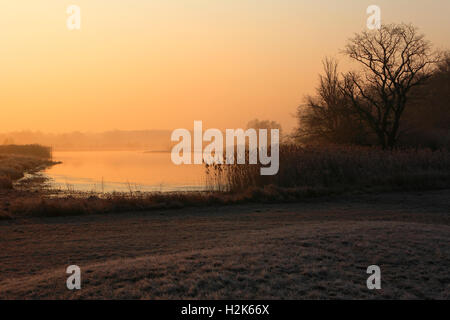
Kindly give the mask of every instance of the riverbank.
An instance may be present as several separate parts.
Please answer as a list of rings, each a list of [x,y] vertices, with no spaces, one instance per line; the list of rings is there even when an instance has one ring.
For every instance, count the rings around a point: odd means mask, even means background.
[[[58,163],[52,160],[52,155],[51,148],[38,145],[2,145],[0,148],[0,191],[13,189],[13,183],[22,178],[27,174],[31,174],[36,173]]]
[[[213,191],[149,192],[142,192],[128,184],[128,192],[118,192],[78,191],[69,184],[63,189],[50,189],[43,186],[43,176],[34,175],[23,188],[19,188],[20,193],[9,192],[0,196],[0,219],[11,219],[27,217],[44,217],[106,214],[135,211],[148,211],[164,209],[198,208],[212,206],[260,203],[287,203],[308,201],[313,198],[355,195],[386,192],[440,190],[450,188],[450,153],[445,150],[432,151],[423,149],[415,150],[396,150],[390,151],[374,148],[329,146],[321,147],[281,146],[280,150],[281,154],[280,173],[276,176],[260,176],[258,166],[240,165],[220,165],[198,168],[206,171],[205,189]],[[136,162],[132,161],[133,166],[138,163],[136,175],[156,171],[149,159],[143,158]],[[129,163],[121,163],[123,156],[115,156],[126,170],[134,167]],[[88,159],[95,163],[94,155],[88,155]],[[102,179],[100,191],[105,189]],[[37,187],[29,188],[34,181]],[[158,174],[164,174],[159,169]],[[82,169],[79,174],[84,174]]]

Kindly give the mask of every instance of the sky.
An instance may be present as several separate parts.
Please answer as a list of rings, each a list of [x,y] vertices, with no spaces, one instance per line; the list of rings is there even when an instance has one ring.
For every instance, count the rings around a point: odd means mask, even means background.
[[[341,68],[351,68],[340,53],[348,38],[366,28],[366,7],[375,4],[381,8],[382,23],[401,22],[413,23],[440,49],[450,49],[450,1],[446,0],[310,0],[69,0],[16,0],[0,2],[0,132],[27,130],[49,132],[127,130],[193,128],[193,120],[202,120],[204,128],[241,128],[254,118],[276,120],[287,132],[296,125],[294,113],[306,94],[314,93],[322,67],[321,62],[326,55],[342,60]],[[74,4],[81,8],[81,30],[68,30],[66,23],[68,6]]]

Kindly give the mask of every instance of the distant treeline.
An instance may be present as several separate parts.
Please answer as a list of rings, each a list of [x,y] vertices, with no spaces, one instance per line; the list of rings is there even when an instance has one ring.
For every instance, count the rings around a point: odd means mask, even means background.
[[[48,159],[52,159],[52,148],[36,144],[31,144],[29,145],[0,145],[0,154],[10,154],[26,156],[31,156],[43,158]]]
[[[144,149],[148,151],[169,151],[171,148],[170,136],[171,132],[167,130],[157,130],[125,131],[115,130],[98,133],[91,133],[75,132],[58,134],[26,131],[13,132],[7,133],[0,133],[0,144],[8,145],[13,144],[38,144],[50,146],[55,150],[96,150],[107,149],[111,150],[116,149]]]
[[[144,150],[148,152],[170,152],[176,141],[171,141],[171,137],[172,131],[166,130],[156,130],[126,131],[117,130],[98,133],[76,132],[57,134],[27,131],[23,131],[6,133],[0,133],[0,144],[6,145],[17,144],[37,144],[51,146],[55,151],[66,150]],[[255,119],[248,123],[247,128],[260,129],[280,129],[280,140],[282,140],[282,132],[281,125],[274,121],[262,121]],[[194,131],[190,131],[192,136]],[[226,131],[222,131],[224,135]]]

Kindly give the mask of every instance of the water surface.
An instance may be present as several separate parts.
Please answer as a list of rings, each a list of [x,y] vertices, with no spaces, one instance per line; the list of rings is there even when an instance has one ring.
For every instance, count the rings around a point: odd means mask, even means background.
[[[200,165],[182,165],[178,166],[172,163],[169,152],[119,151],[54,151],[53,156],[55,161],[63,162],[48,169],[44,173],[51,178],[50,185],[54,188],[73,191],[117,192],[140,191],[159,191],[163,192],[174,191],[205,190],[205,178],[204,167]]]

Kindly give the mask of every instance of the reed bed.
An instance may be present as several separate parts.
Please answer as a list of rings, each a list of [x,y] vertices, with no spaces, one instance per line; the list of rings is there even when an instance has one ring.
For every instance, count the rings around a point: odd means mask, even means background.
[[[426,149],[383,150],[379,148],[347,146],[314,146],[282,145],[280,149],[280,167],[277,175],[269,176],[260,176],[260,165],[226,165],[206,165],[207,181],[210,189],[231,192],[240,192],[253,188],[264,188],[268,186],[273,186],[281,188],[308,188],[338,190],[353,190],[383,187],[397,189],[446,188],[450,187],[450,152],[446,150],[433,151]]]

